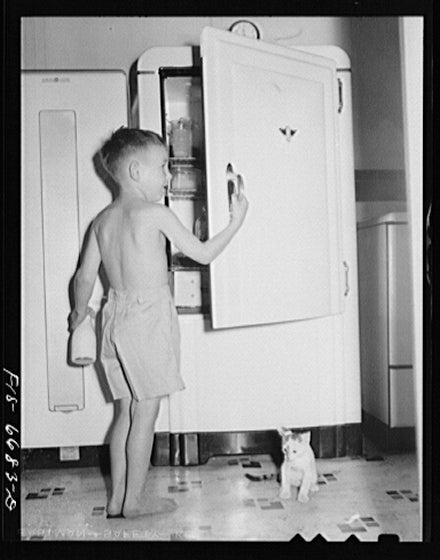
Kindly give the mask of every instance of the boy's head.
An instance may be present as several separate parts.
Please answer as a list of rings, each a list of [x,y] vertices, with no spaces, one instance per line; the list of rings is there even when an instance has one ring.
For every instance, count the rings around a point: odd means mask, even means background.
[[[126,159],[140,151],[151,148],[153,146],[166,147],[163,138],[154,132],[145,130],[121,127],[113,133],[111,137],[105,142],[101,149],[101,156],[104,166],[113,178],[119,181],[121,168]]]

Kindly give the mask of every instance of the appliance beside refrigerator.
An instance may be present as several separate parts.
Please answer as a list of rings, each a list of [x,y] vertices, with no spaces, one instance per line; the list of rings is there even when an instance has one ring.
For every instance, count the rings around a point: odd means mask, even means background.
[[[366,434],[386,450],[400,450],[414,447],[415,404],[412,359],[412,315],[409,255],[409,232],[406,213],[394,212],[358,224],[359,275],[362,399],[363,421]]]
[[[154,463],[198,464],[214,453],[266,452],[272,445],[276,427],[313,428],[312,442],[319,456],[334,456],[360,452],[360,391],[356,239],[349,57],[336,47],[309,47],[289,49],[236,36],[227,32],[206,28],[201,37],[201,59],[196,48],[159,47],[148,50],[138,59],[134,123],[164,135],[169,145],[172,178],[166,203],[201,240],[220,231],[228,223],[232,170],[243,175],[245,192],[250,204],[244,226],[228,247],[208,268],[180,255],[171,244],[168,249],[173,291],[179,314],[182,337],[182,372],[187,389],[165,398],[158,421]]]
[[[96,154],[113,130],[128,123],[128,97],[126,75],[119,71],[24,71],[22,75],[22,235],[22,401],[23,448],[59,447],[103,444],[112,418],[112,409],[99,366],[75,367],[68,360],[68,318],[71,308],[71,281],[77,267],[79,252],[91,221],[112,199],[111,190],[113,185],[100,166]],[[104,286],[97,280],[90,305],[99,311]]]

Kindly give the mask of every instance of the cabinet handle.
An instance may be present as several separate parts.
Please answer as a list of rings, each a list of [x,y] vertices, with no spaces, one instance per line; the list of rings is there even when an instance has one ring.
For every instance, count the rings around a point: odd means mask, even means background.
[[[350,290],[349,281],[349,267],[346,261],[343,261],[343,265],[345,270],[345,287],[344,296],[347,296]]]

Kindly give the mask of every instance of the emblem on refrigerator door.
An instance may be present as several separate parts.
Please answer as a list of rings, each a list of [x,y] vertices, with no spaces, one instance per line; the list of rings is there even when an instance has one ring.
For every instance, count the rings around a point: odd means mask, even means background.
[[[293,129],[289,126],[287,125],[283,128],[279,128],[279,129],[283,135],[284,133],[285,138],[289,143],[292,138],[298,131],[297,129]]]

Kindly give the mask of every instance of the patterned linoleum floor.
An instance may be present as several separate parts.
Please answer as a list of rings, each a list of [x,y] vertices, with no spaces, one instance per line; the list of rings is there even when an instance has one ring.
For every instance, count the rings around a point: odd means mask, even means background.
[[[376,541],[381,534],[396,534],[401,541],[419,541],[419,509],[416,458],[414,454],[317,460],[320,492],[312,494],[308,503],[280,499],[275,466],[270,455],[232,456],[213,457],[204,465],[192,467],[151,467],[148,487],[152,492],[175,499],[179,507],[172,513],[141,517],[134,520],[107,519],[105,510],[109,481],[98,468],[54,469],[24,471],[22,478],[22,540],[142,540],[176,541],[187,540],[220,541],[288,541],[299,533],[307,542],[320,534],[329,541],[344,541],[353,534],[361,541]]]

